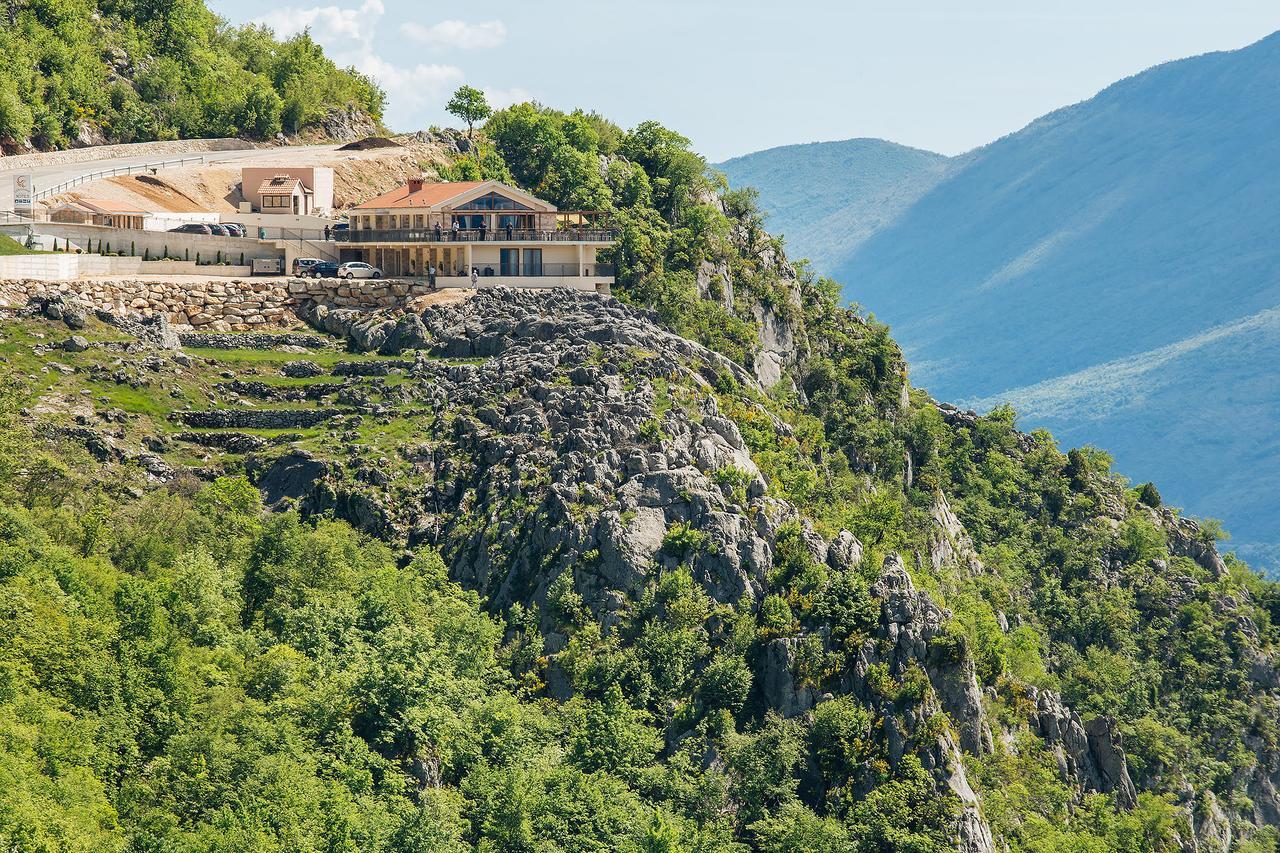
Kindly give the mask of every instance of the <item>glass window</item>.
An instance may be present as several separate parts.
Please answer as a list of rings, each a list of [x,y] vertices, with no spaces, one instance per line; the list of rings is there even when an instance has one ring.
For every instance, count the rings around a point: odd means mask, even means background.
[[[529,207],[498,193],[490,193],[459,206],[457,210],[532,210]]]
[[[541,276],[543,267],[542,260],[542,249],[523,249],[523,269],[522,274],[532,276]]]
[[[518,276],[520,273],[519,255],[520,249],[504,248],[500,250],[500,275],[507,276]]]

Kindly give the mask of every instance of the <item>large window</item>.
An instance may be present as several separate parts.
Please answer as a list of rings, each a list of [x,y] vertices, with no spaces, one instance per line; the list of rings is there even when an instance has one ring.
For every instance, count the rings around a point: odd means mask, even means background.
[[[498,193],[492,192],[461,205],[455,209],[462,210],[532,210],[528,206],[524,205]]]
[[[523,249],[523,275],[530,276],[541,276],[543,271],[543,254],[542,249]]]
[[[500,275],[505,276],[516,276],[520,275],[520,266],[519,262],[520,254],[520,249],[504,248],[500,250]]]

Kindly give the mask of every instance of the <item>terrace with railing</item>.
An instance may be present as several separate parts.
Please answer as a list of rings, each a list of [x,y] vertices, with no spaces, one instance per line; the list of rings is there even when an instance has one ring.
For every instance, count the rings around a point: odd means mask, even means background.
[[[419,228],[376,229],[345,229],[332,232],[332,237],[335,241],[357,244],[380,243],[464,243],[487,242],[575,242],[612,243],[618,238],[618,230],[610,228],[498,229],[437,229]]]

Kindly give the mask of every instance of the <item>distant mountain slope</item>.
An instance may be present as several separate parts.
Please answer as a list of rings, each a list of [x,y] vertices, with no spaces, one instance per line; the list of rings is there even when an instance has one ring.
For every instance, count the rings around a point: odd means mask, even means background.
[[[1245,554],[1260,554],[1253,544],[1280,544],[1280,525],[1264,486],[1280,477],[1276,401],[1280,396],[1280,345],[1250,324],[1280,303],[1280,33],[1245,48],[1168,63],[1121,81],[1086,102],[1060,110],[972,154],[899,217],[860,244],[827,247],[819,268],[846,283],[848,294],[890,323],[916,364],[915,380],[940,396],[1022,403],[1030,426],[1046,423],[1066,439],[1114,448],[1120,468],[1134,478],[1160,480],[1168,498],[1195,513],[1223,517]],[[1214,329],[1238,328],[1246,331],[1214,337],[1208,344],[1176,349]]]
[[[762,207],[769,212],[770,231],[785,235],[793,251],[823,268],[838,263],[849,251],[892,222],[947,174],[954,161],[942,155],[881,140],[863,139],[784,146],[742,156],[716,165],[735,186],[751,186],[760,191]]]

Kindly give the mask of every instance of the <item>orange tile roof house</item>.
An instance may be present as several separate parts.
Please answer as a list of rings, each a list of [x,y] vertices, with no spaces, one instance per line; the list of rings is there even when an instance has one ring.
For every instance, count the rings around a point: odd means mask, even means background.
[[[253,212],[299,215],[328,215],[333,208],[333,170],[326,167],[268,167],[243,167],[241,175],[241,193]]]
[[[608,255],[616,239],[606,213],[594,211],[561,211],[550,203],[499,181],[433,182],[412,178],[408,183],[356,206],[351,212],[349,230],[336,234],[345,244],[341,250],[342,260],[362,260],[380,268],[389,276],[424,276],[434,267],[440,286],[470,286],[473,270],[480,286],[563,287],[607,292],[614,282],[614,269]]]

